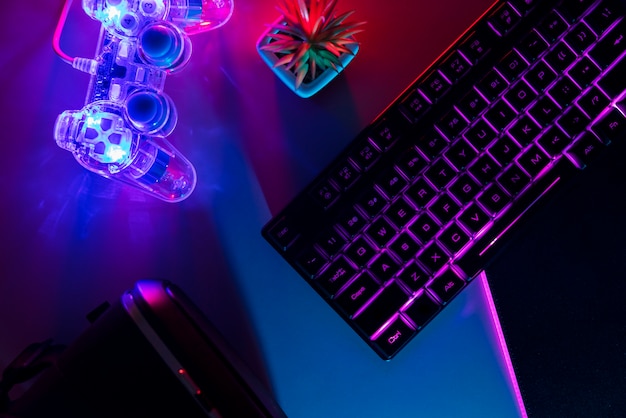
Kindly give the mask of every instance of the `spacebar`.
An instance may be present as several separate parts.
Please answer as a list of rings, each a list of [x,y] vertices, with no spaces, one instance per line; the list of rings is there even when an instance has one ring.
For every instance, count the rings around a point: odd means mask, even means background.
[[[546,201],[558,184],[580,171],[564,158],[560,158],[548,173],[536,181],[533,187],[525,192],[503,216],[497,219],[489,230],[475,242],[470,250],[455,260],[455,264],[463,270],[469,277],[473,277],[485,268],[487,264],[502,247],[508,235],[516,228],[526,221],[529,215],[542,203]]]

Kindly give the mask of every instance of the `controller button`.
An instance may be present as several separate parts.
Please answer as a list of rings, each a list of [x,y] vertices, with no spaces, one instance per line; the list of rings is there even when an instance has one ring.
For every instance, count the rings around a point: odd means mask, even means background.
[[[126,13],[128,14],[126,14],[120,18],[120,24],[123,29],[130,31],[134,30],[138,25],[138,19],[135,15]]]
[[[115,6],[119,5],[122,1],[123,0],[107,0],[106,2],[108,6]]]
[[[156,1],[152,0],[143,0],[141,4],[141,8],[144,14],[149,15],[150,15],[154,14],[157,9]]]
[[[100,125],[103,131],[107,131],[111,129],[113,124],[113,122],[112,120],[107,118],[102,118],[104,119],[101,119]]]
[[[88,127],[85,131],[84,136],[86,139],[90,139],[91,140],[96,138],[99,136],[99,132],[96,129]]]

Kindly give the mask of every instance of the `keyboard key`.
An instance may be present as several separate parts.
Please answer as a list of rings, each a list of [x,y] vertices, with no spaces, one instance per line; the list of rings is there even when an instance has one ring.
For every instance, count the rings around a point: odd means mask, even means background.
[[[588,86],[599,76],[601,72],[599,68],[585,55],[581,60],[572,67],[568,73],[571,78],[581,87],[584,88]]]
[[[416,209],[404,199],[400,198],[395,201],[385,212],[385,213],[398,229],[406,225],[417,213]]]
[[[494,143],[488,150],[490,154],[501,166],[505,166],[515,158],[519,153],[521,149],[519,145],[508,135],[504,135],[504,136]]]
[[[562,129],[571,137],[575,137],[579,133],[583,131],[590,121],[590,120],[577,106],[572,106],[567,110],[565,114],[558,119],[557,122]]]
[[[573,22],[580,18],[584,13],[594,2],[594,0],[567,0],[562,3],[558,8],[559,12],[571,22]]]
[[[443,249],[435,242],[430,243],[418,257],[418,261],[428,269],[432,274],[436,274],[439,270],[445,266],[449,260],[449,257]]]
[[[341,163],[334,168],[334,172],[331,177],[334,182],[338,185],[341,191],[346,191],[355,183],[359,176],[359,171],[350,161],[346,159]]]
[[[543,125],[546,126],[551,124],[560,112],[559,106],[548,96],[544,96],[530,109],[530,113],[533,118]]]
[[[273,227],[269,229],[268,234],[279,247],[283,251],[287,250],[290,246],[296,239],[299,235],[298,229],[296,227],[289,219],[285,218],[280,218]]]
[[[425,97],[420,93],[418,89],[413,89],[401,102],[401,111],[406,118],[412,123],[414,123],[421,119],[424,115],[430,108],[430,105]]]
[[[503,173],[497,180],[498,183],[509,195],[514,196],[521,192],[530,182],[531,178],[522,170],[515,164],[511,164]]]
[[[592,11],[585,19],[588,24],[596,34],[602,34],[614,23],[621,14],[623,15],[624,5],[622,0],[603,0],[601,4]]]
[[[383,217],[379,217],[367,228],[366,233],[370,239],[376,243],[380,248],[384,247],[395,234],[395,230],[393,226]]]
[[[331,258],[338,254],[342,247],[346,244],[346,240],[335,229],[329,228],[323,233],[317,241],[318,244],[325,252]]]
[[[606,68],[615,61],[615,59],[623,53],[626,47],[626,20],[622,20],[615,26],[593,47],[589,53],[590,57],[602,68]]]
[[[399,137],[399,131],[392,121],[387,119],[382,119],[373,126],[370,131],[370,138],[373,142],[380,150],[385,151],[392,147]]]
[[[422,208],[428,205],[429,202],[435,197],[436,193],[435,189],[424,179],[420,178],[412,185],[406,193],[406,195],[418,208]]]
[[[441,70],[448,80],[450,80],[454,83],[464,76],[470,70],[471,64],[459,51],[454,51],[449,57],[445,59],[442,65]]]
[[[438,239],[441,244],[451,253],[456,253],[462,249],[470,240],[469,235],[457,224],[453,222],[453,223],[444,230],[440,235]]]
[[[626,134],[626,120],[621,112],[616,109],[611,109],[611,111],[604,115],[602,119],[592,126],[592,130],[599,138],[603,143],[608,144],[614,141],[623,141]]]
[[[568,155],[575,160],[580,168],[585,168],[592,160],[596,158],[600,151],[605,146],[596,136],[589,132],[587,132],[567,150]]]
[[[446,193],[443,193],[437,197],[437,199],[428,207],[429,212],[437,218],[441,224],[445,224],[448,222],[456,215],[460,208],[458,204]]]
[[[297,260],[298,265],[301,267],[308,277],[309,279],[314,278],[317,274],[326,264],[328,260],[315,248],[311,248],[299,256]]]
[[[518,48],[522,55],[527,61],[532,62],[536,61],[548,48],[548,44],[534,29],[518,44]]]
[[[397,277],[413,291],[415,292],[423,288],[427,283],[431,276],[425,272],[423,268],[414,262],[410,262]]]
[[[444,94],[450,89],[450,84],[440,72],[434,71],[425,79],[420,88],[423,92],[425,96],[429,99],[431,103],[435,103],[444,96]]]
[[[445,159],[441,158],[434,163],[425,173],[426,176],[436,188],[443,189],[455,178],[456,174],[455,170]]]
[[[538,61],[530,70],[524,77],[531,87],[538,91],[545,90],[557,77],[556,72],[552,69],[543,61]]]
[[[456,296],[465,285],[465,281],[460,278],[452,271],[449,268],[445,273],[438,277],[429,285],[429,289],[445,304],[452,300],[453,297]]]
[[[523,153],[517,160],[519,165],[529,174],[533,177],[537,176],[545,167],[547,167],[551,160],[549,156],[537,146],[533,144],[530,148]]]
[[[564,19],[555,11],[551,11],[548,15],[540,25],[538,29],[544,39],[551,43],[558,39],[568,29],[568,25]]]
[[[423,292],[416,297],[408,308],[404,312],[412,321],[417,328],[420,328],[427,324],[441,309],[440,305],[429,296],[427,292]]]
[[[603,92],[595,86],[592,86],[578,101],[577,103],[590,118],[593,119],[599,115],[609,104],[609,100]]]
[[[437,124],[437,126],[440,130],[446,137],[450,141],[454,139],[467,127],[468,123],[460,113],[454,108],[446,114]]]
[[[367,271],[366,271],[356,278],[335,300],[338,306],[350,317],[356,313],[381,287]]]
[[[394,281],[387,286],[379,293],[375,297],[356,317],[354,321],[359,328],[367,335],[371,336],[403,306],[408,300],[408,295],[404,293],[400,286]]]
[[[416,144],[417,148],[425,155],[432,160],[439,156],[441,152],[445,149],[448,144],[448,141],[436,131],[432,130],[420,137]]]
[[[370,243],[361,236],[354,240],[346,250],[345,255],[355,264],[360,267],[366,266],[369,262],[377,253]]]
[[[361,171],[366,171],[372,167],[372,166],[380,156],[380,152],[367,138],[363,138],[357,142],[350,155],[351,160],[354,161]]]
[[[387,202],[384,196],[382,196],[376,189],[372,188],[370,190],[362,194],[359,200],[359,205],[368,216],[372,218],[381,213]]]
[[[486,28],[481,27],[470,33],[462,42],[460,46],[460,51],[474,63],[476,63],[486,55],[490,49],[493,43],[493,32],[490,30],[486,30]]]
[[[509,133],[517,142],[523,146],[530,144],[537,136],[541,130],[540,126],[532,119],[528,116],[524,115],[510,128]]]
[[[421,247],[415,240],[411,235],[406,232],[402,232],[389,246],[389,247],[399,258],[405,262],[412,260],[414,258]]]
[[[501,132],[510,124],[515,120],[518,114],[513,108],[504,101],[500,99],[485,115],[485,119],[495,128]]]
[[[345,258],[341,257],[334,261],[318,278],[315,282],[318,285],[332,296],[353,277],[354,277],[357,271]]]
[[[427,167],[428,163],[427,159],[420,153],[419,153],[415,147],[410,147],[403,153],[397,163],[398,167],[407,178],[411,179],[415,178],[420,174],[423,169]]]
[[[474,203],[473,203],[465,209],[459,217],[459,219],[472,233],[476,234],[480,232],[489,222],[491,218],[481,207]]]
[[[557,126],[553,125],[544,133],[542,135],[538,142],[541,147],[552,157],[555,157],[561,153],[571,142],[570,137]]]
[[[365,217],[353,207],[348,209],[339,217],[338,224],[340,225],[350,238],[354,237],[366,224]]]
[[[492,101],[498,97],[507,88],[508,84],[506,80],[495,70],[491,70],[478,84],[478,88],[483,95],[489,100]]]
[[[510,199],[509,195],[498,185],[494,183],[489,185],[481,195],[479,196],[478,201],[492,216],[498,213],[509,203]]]
[[[504,3],[497,8],[491,15],[488,20],[493,29],[501,36],[503,36],[509,32],[520,20],[520,16],[508,3]]]
[[[551,96],[562,109],[568,106],[580,95],[581,89],[569,78],[565,76],[559,80],[555,84],[548,92]]]
[[[563,72],[570,65],[576,60],[577,56],[574,52],[568,45],[563,42],[560,42],[546,55],[545,59],[548,64],[556,71]]]
[[[381,283],[385,283],[393,277],[397,273],[399,269],[399,265],[387,252],[383,252],[375,259],[368,265],[370,271],[377,280]]]
[[[469,130],[465,133],[465,137],[470,144],[475,148],[479,150],[487,147],[496,137],[497,133],[484,119],[480,119],[475,122]]]
[[[400,194],[403,189],[407,186],[407,182],[398,172],[395,167],[389,167],[382,173],[376,178],[375,183],[382,191],[387,197],[390,200]]]
[[[515,49],[507,53],[498,65],[498,69],[503,76],[510,82],[512,82],[518,78],[528,66],[526,62]]]
[[[414,222],[409,225],[409,229],[420,241],[424,243],[429,241],[439,230],[439,226],[435,220],[427,213],[423,211]]]
[[[520,80],[506,93],[505,98],[515,111],[520,112],[533,102],[537,97],[537,93],[530,87],[526,81]]]
[[[625,56],[613,66],[598,83],[599,87],[611,98],[616,98],[623,93],[626,89],[625,74],[626,76],[626,56]],[[623,46],[623,49],[626,50],[626,41]]]
[[[465,139],[460,139],[453,144],[445,154],[446,158],[453,164],[455,168],[459,171],[463,170],[474,158],[477,154],[477,152]]]
[[[481,184],[487,184],[492,181],[500,170],[500,166],[491,156],[487,154],[483,154],[468,170]]]
[[[475,89],[471,89],[461,100],[458,105],[461,112],[465,117],[467,119],[471,121],[477,118],[483,110],[487,108],[488,103],[483,96],[478,93]]]
[[[412,338],[415,333],[415,331],[411,328],[398,316],[378,337],[375,341],[376,345],[380,348],[387,357],[391,357],[408,341]]]
[[[479,183],[466,173],[463,173],[449,188],[449,192],[463,205],[469,203],[479,192],[481,187]]]
[[[583,52],[589,47],[597,40],[597,36],[591,30],[584,22],[580,22],[573,29],[565,38],[566,41],[573,49],[579,53]]]

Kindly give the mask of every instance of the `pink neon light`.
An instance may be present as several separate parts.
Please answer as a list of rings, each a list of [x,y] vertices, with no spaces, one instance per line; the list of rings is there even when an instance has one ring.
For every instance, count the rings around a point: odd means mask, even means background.
[[[496,333],[498,342],[502,357],[506,366],[507,372],[509,379],[509,383],[514,393],[517,403],[518,410],[521,417],[526,418],[528,417],[512,363],[509,352],[496,309],[491,293],[485,272],[481,271],[478,276],[478,278],[481,283],[483,292],[488,305],[493,327]]]

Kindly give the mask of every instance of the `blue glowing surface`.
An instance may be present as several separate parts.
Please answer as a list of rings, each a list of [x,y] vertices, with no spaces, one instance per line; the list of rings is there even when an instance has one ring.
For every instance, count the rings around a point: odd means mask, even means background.
[[[386,416],[445,415],[515,417],[515,400],[508,384],[478,286],[472,286],[403,354],[388,364],[379,360],[278,256],[259,235],[262,225],[309,181],[343,146],[451,42],[490,2],[448,0],[425,6],[420,2],[403,2],[391,7],[376,1],[342,0],[341,8],[357,10],[358,18],[369,21],[358,56],[324,93],[309,102],[299,98],[282,85],[259,58],[253,45],[265,26],[277,17],[273,4],[255,1],[238,9],[227,26],[195,37],[193,58],[183,74],[168,76],[167,89],[177,106],[180,119],[171,141],[197,166],[199,183],[192,197],[172,206],[84,170],[54,144],[51,132],[56,116],[65,109],[80,109],[89,79],[60,61],[49,46],[59,4],[10,2],[0,18],[0,24],[15,40],[4,44],[0,67],[1,103],[5,113],[8,159],[0,169],[8,204],[3,207],[1,245],[4,250],[0,272],[0,370],[27,344],[50,337],[68,343],[87,327],[84,315],[105,300],[112,301],[141,277],[172,279],[186,291],[275,393],[288,416]],[[99,30],[75,2],[63,41],[66,51],[92,58]],[[16,16],[28,16],[28,30]]]

